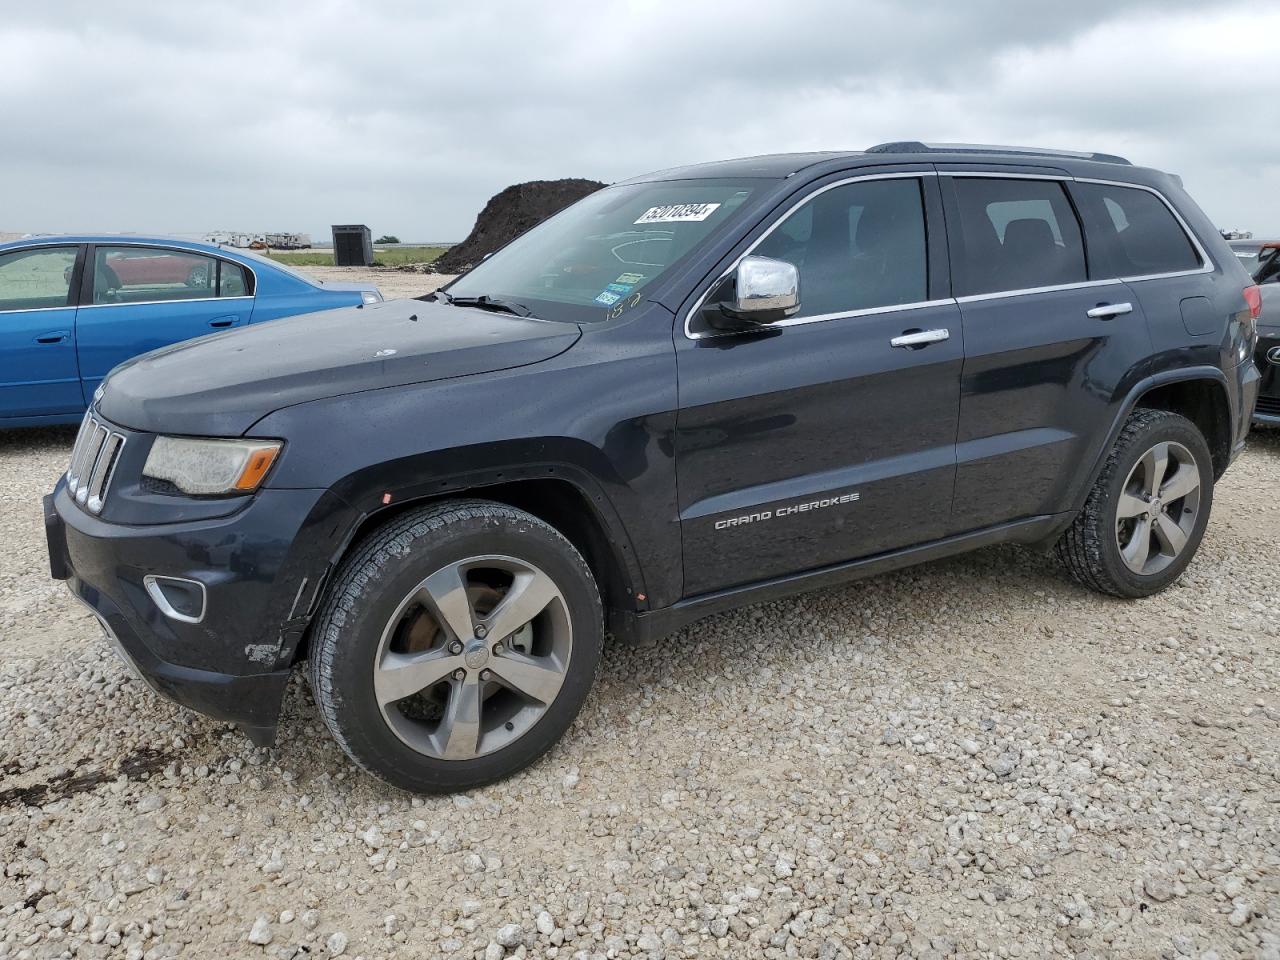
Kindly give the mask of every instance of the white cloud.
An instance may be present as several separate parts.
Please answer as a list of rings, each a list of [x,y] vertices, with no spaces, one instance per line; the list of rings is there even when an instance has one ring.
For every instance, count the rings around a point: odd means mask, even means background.
[[[560,2],[555,4],[255,3],[245,1],[201,6],[161,3],[67,3],[14,9],[0,38],[0,112],[7,130],[0,171],[7,185],[0,229],[198,232],[209,228],[300,229],[324,236],[330,223],[358,221],[413,239],[459,239],[489,195],[518,180],[575,176],[612,180],[681,163],[766,152],[860,147],[891,138],[1026,143],[1122,153],[1139,162],[1178,172],[1214,220],[1280,232],[1280,199],[1275,194],[1280,125],[1266,82],[1280,49],[1280,14],[1251,4],[1082,0],[1072,4],[866,0],[777,4]]]

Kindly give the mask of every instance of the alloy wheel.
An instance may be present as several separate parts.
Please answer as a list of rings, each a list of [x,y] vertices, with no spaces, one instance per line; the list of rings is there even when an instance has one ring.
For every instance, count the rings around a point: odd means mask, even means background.
[[[424,579],[405,596],[385,626],[373,667],[374,694],[387,725],[408,747],[439,760],[469,760],[503,749],[529,731],[553,703],[563,683],[572,651],[572,628],[565,599],[551,577],[532,564],[510,556],[478,556],[447,565]]]
[[[1201,485],[1199,468],[1191,452],[1182,444],[1172,441],[1164,441],[1156,444],[1140,457],[1129,473],[1119,498],[1116,515],[1116,539],[1124,564],[1134,573],[1146,576],[1158,573],[1181,555],[1195,526],[1200,511]]]

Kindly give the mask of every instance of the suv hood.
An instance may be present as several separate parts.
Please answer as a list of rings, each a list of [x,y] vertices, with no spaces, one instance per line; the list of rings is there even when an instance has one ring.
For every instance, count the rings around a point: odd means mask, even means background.
[[[236,437],[269,412],[297,403],[378,389],[509,369],[549,359],[571,347],[582,333],[576,324],[529,319],[477,309],[424,301],[398,300],[361,307],[351,307],[282,319],[180,343],[135,358],[116,368],[105,382],[98,409],[109,421],[141,431]]]

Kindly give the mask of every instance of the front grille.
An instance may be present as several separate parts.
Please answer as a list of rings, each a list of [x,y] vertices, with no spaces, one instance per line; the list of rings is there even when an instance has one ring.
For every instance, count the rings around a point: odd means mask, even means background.
[[[1280,397],[1260,396],[1257,399],[1255,411],[1259,414],[1270,416],[1280,416]]]
[[[110,430],[89,412],[85,416],[76,439],[66,477],[68,491],[83,508],[94,514],[101,512],[118,458],[125,443],[125,436]]]

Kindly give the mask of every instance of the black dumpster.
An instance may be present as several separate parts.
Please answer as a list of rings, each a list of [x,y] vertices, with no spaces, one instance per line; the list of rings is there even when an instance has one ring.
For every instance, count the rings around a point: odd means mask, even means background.
[[[373,249],[370,228],[364,225],[332,225],[332,235],[335,266],[370,266],[373,262]]]

